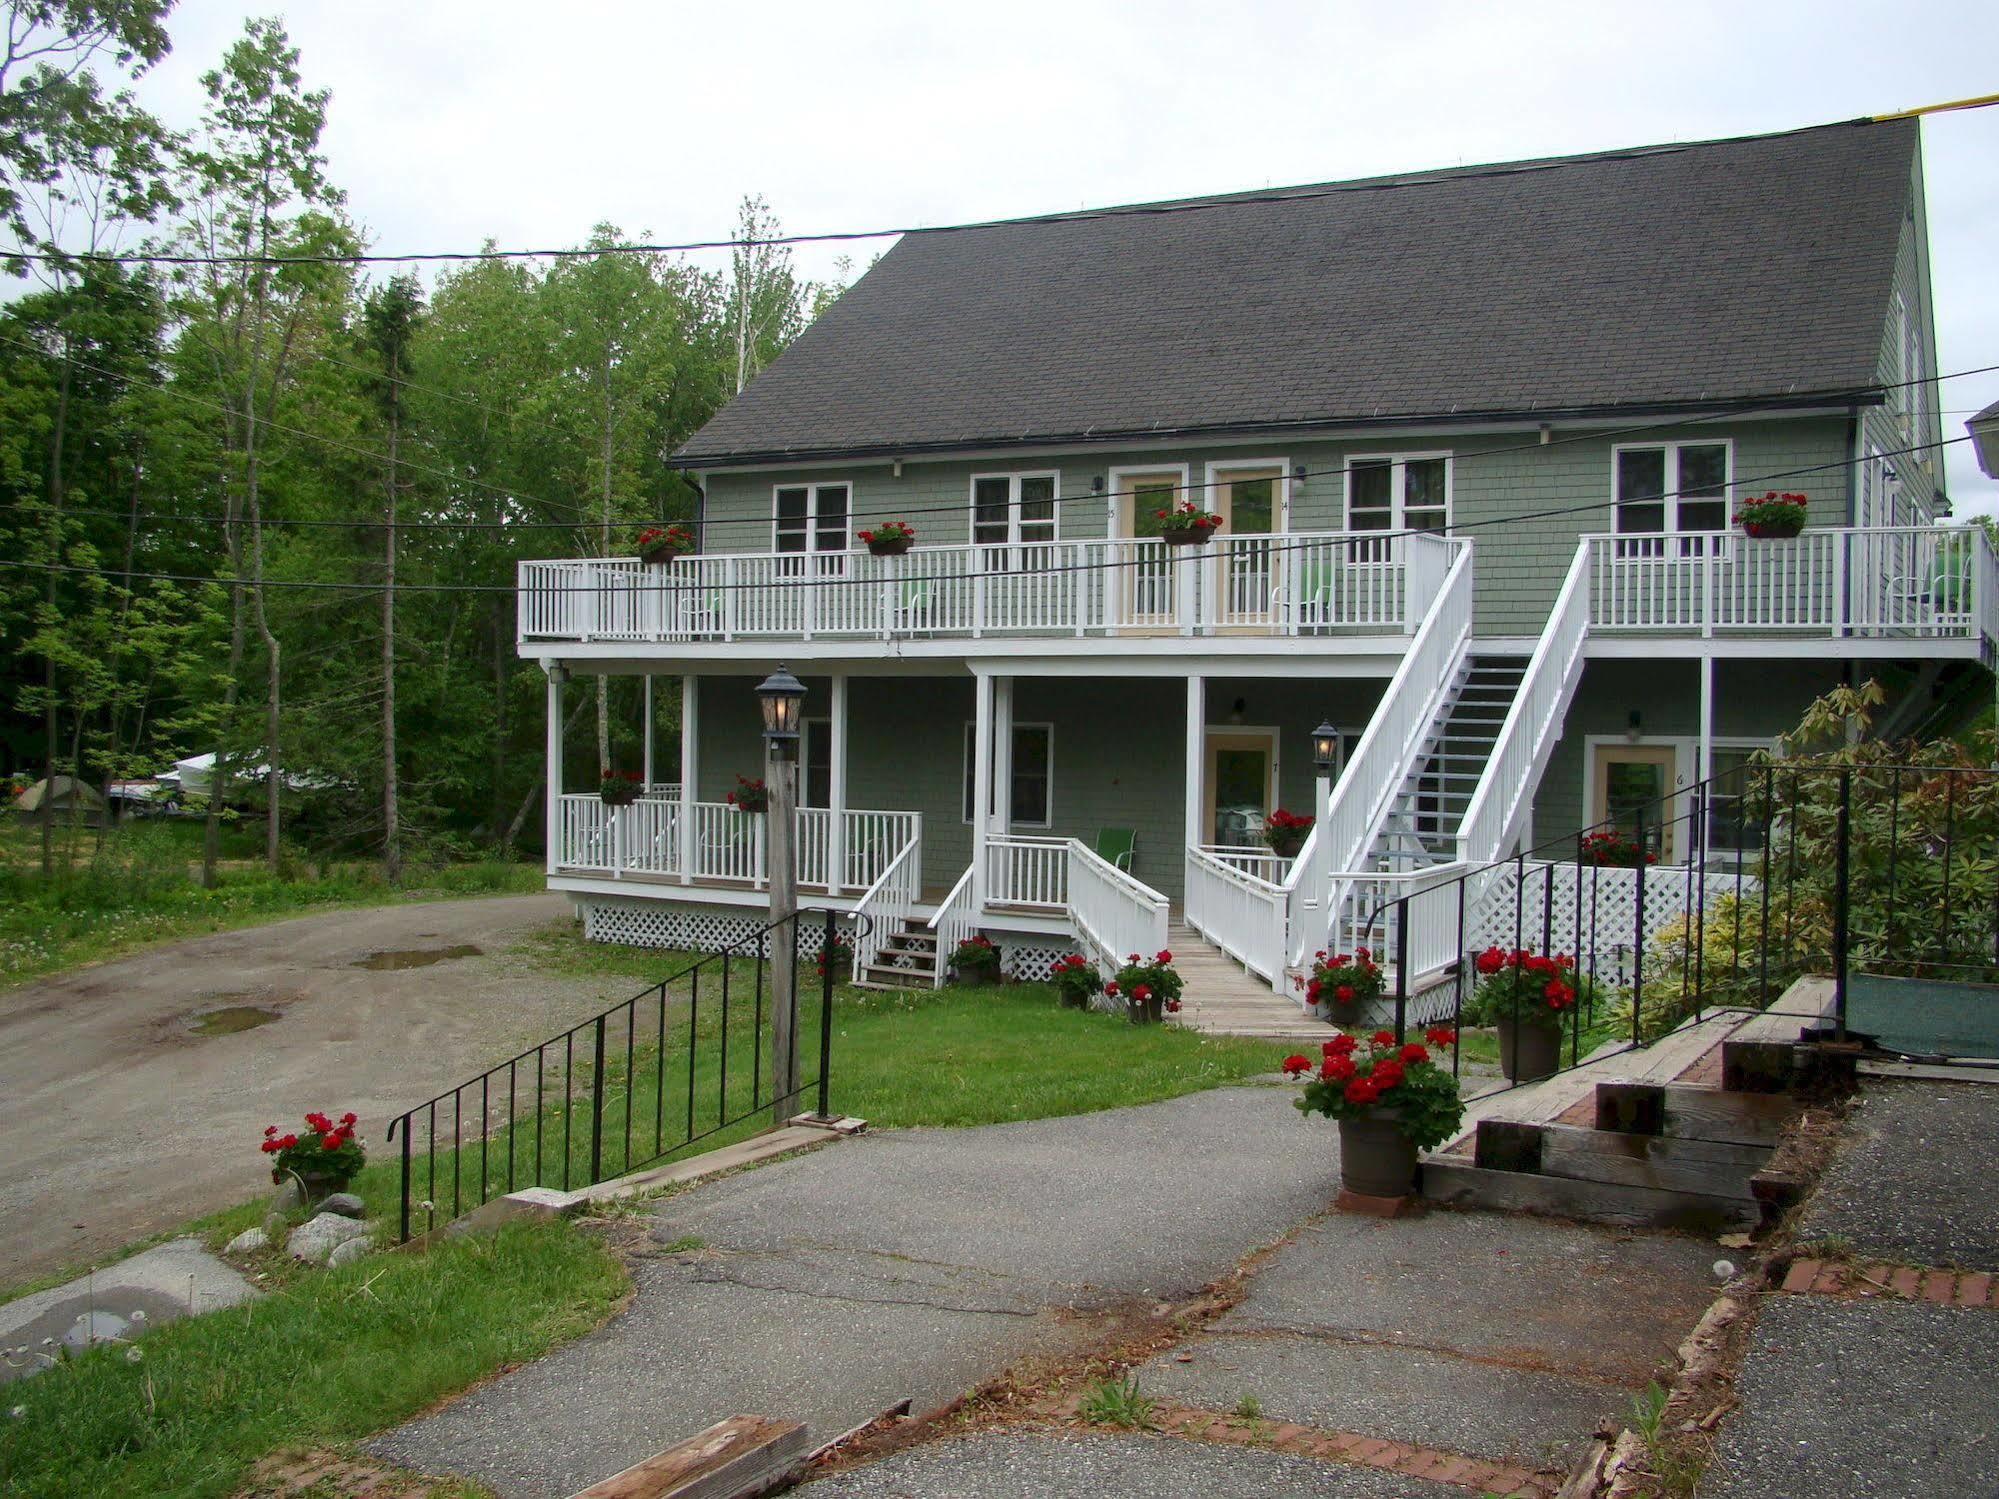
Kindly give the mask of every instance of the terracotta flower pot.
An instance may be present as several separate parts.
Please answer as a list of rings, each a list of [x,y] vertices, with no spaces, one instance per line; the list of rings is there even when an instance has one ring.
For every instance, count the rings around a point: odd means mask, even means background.
[[[1366,1196],[1391,1198],[1405,1196],[1414,1191],[1418,1152],[1416,1145],[1403,1133],[1396,1113],[1382,1109],[1362,1118],[1339,1120],[1341,1181],[1346,1190]]]
[[[1505,1077],[1512,1082],[1533,1081],[1552,1075],[1558,1069],[1562,1035],[1560,1027],[1518,1022],[1504,1016],[1497,1023],[1501,1068]]]
[[[913,545],[913,537],[898,537],[868,541],[867,546],[871,555],[879,557],[901,556],[907,553]]]
[[[1195,527],[1182,529],[1167,530],[1160,533],[1161,541],[1170,546],[1182,546],[1204,544],[1210,540],[1214,528],[1206,527]]]

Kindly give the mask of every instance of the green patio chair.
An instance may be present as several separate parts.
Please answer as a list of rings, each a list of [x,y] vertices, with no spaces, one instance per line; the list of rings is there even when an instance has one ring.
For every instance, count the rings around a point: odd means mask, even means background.
[[[1094,850],[1097,856],[1126,874],[1131,874],[1135,853],[1135,833],[1132,829],[1114,828],[1100,829],[1096,838]]]
[[[932,578],[922,577],[901,582],[898,598],[896,628],[905,631],[917,631],[932,628],[931,614],[934,597]]]

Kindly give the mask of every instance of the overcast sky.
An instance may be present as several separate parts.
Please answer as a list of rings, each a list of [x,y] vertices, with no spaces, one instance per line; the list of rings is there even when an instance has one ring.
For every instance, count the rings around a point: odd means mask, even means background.
[[[1433,4],[1019,1],[983,8],[919,0],[850,4],[516,3],[510,0],[295,0],[282,8],[310,86],[333,90],[326,144],[331,174],[382,251],[575,244],[600,220],[664,241],[711,238],[728,231],[740,195],[758,191],[796,232],[932,223],[1794,127],[1999,91],[1999,6],[1985,0],[1900,3]],[[1941,371],[1999,363],[1999,108],[1929,118],[1924,137]],[[141,84],[147,101],[176,125],[194,122],[199,82],[249,14],[238,0],[184,0],[170,19],[174,54]],[[1962,513],[1999,511],[1999,490],[1960,444],[1948,451],[1950,490]],[[1943,382],[1946,437],[1962,435],[1963,414],[1999,399],[1998,372]],[[835,250],[800,252],[808,273],[827,275]],[[1744,223],[1745,236],[1782,236],[1782,223]]]

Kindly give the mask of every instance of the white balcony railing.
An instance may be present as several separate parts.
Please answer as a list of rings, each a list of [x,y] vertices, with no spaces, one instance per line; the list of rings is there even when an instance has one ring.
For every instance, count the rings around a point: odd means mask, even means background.
[[[919,547],[898,558],[875,557],[866,551],[697,555],[653,566],[624,558],[521,562],[518,625],[520,640],[649,641],[1250,633],[1286,636],[1414,633],[1460,544],[1425,535],[1384,537],[1327,532],[1236,536],[1175,548],[1155,538]]]
[[[1759,539],[1732,532],[1622,534],[1588,537],[1590,629],[1599,633],[1650,632],[1694,634],[1765,633],[1843,637],[1970,638],[1993,635],[1999,601],[1992,596],[1995,565],[1991,544],[1979,527],[1813,528],[1792,539]]]
[[[682,803],[649,796],[619,808],[590,793],[561,796],[561,872],[677,879],[682,873]],[[802,808],[796,814],[800,885],[831,891],[864,890],[873,885],[906,849],[920,848],[921,815],[917,812],[848,810],[840,814],[842,869],[836,881],[830,873],[833,815],[828,809]],[[725,803],[692,803],[691,879],[763,887],[767,882],[766,816],[744,813]],[[920,852],[907,861],[910,878],[920,878]]]

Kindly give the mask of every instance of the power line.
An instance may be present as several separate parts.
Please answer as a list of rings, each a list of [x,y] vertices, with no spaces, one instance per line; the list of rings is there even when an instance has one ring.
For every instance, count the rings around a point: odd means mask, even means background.
[[[1621,428],[1594,428],[1530,445],[1546,448],[1726,420],[1769,407],[1774,400],[1790,404],[1834,403],[1911,387],[1999,371],[1999,363],[1915,379],[1787,392],[1744,401],[1714,412],[1679,415]],[[512,521],[398,521],[397,530],[479,531],[584,530],[604,525],[600,518],[591,517],[572,522]],[[588,513],[573,504],[548,500],[517,488],[491,484],[439,468],[398,458],[395,466],[485,490],[514,501]],[[96,508],[64,507],[66,514],[181,524],[219,525],[225,518]],[[270,528],[385,530],[387,522],[354,519],[267,517],[260,523]],[[390,457],[315,431],[266,420],[264,426],[388,464]],[[68,355],[50,353],[31,342],[0,333],[0,341],[131,384],[136,377]],[[1092,491],[1050,496],[1046,504],[1104,503],[1137,491]],[[898,517],[974,512],[978,504],[969,497],[965,502],[903,508]],[[1519,453],[1524,443],[1451,454],[1453,463]],[[734,525],[768,528],[774,523],[768,516],[704,519],[701,529]],[[227,414],[228,407],[168,386],[156,386],[154,392]],[[1354,459],[1335,467],[1292,471],[1288,478],[1344,477],[1353,471]],[[1204,491],[1238,481],[1222,479],[1190,480],[1174,486],[1176,495]],[[621,528],[661,523],[651,520],[611,522]],[[17,503],[3,508],[46,512],[46,507]]]
[[[0,253],[17,259],[63,263],[145,264],[179,266],[225,265],[394,264],[480,262],[531,259],[564,260],[615,254],[662,254],[866,241],[886,238],[954,235],[1000,228],[1035,228],[1129,217],[1153,217],[1421,189],[1448,183],[1553,172],[1583,165],[1634,160],[1821,129],[1863,125],[1944,110],[1979,108],[1999,101],[1997,96],[1928,106],[1896,114],[1799,127],[1793,131],[1768,132],[1489,165],[1475,168],[1440,169],[1343,182],[999,219],[781,235],[731,237],[679,242],[505,250],[289,255],[203,255],[153,251],[118,254],[69,254],[16,249]]]
[[[1266,557],[1310,548],[1372,546],[1388,540],[1421,535],[1456,535],[1501,525],[1591,513],[1616,507],[1621,501],[1612,497],[1580,504],[1491,517],[1482,521],[1450,524],[1440,532],[1414,528],[1339,533],[1288,542],[1272,542],[1258,554]],[[387,585],[306,580],[253,579],[119,570],[115,576],[210,586],[381,593]],[[958,582],[978,574],[898,572],[892,579],[841,574],[775,580],[777,585],[809,581],[818,586],[882,587],[883,583]],[[515,585],[429,583],[397,584],[392,589],[396,594],[517,594]],[[1083,572],[1096,573],[1157,565],[1156,559],[1135,557],[1034,568],[1034,577]],[[1729,487],[1754,486],[1850,466],[1851,459],[1845,458],[1734,480]],[[114,577],[104,569],[0,559],[0,568],[45,573]],[[1936,450],[1974,440],[1966,435],[1879,452],[1873,456],[1878,459]],[[704,594],[767,589],[775,585],[771,581],[705,582],[695,586]],[[1644,504],[1672,498],[1715,499],[1703,486],[1701,491],[1678,489],[1646,496]],[[551,585],[538,591],[548,593],[600,593],[602,584]],[[1010,544],[1026,550],[1062,545],[1058,542]],[[763,554],[808,559],[812,554],[798,554]],[[1093,538],[1113,542],[1130,538]]]

